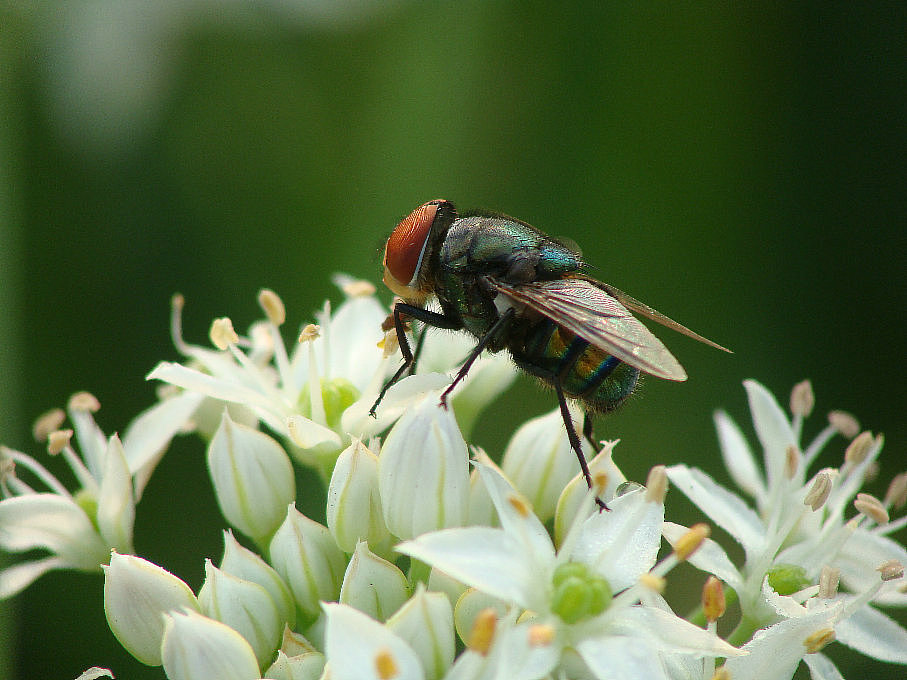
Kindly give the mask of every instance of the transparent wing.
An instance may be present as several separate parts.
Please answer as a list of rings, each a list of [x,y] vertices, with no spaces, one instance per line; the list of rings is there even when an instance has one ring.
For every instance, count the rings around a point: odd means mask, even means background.
[[[608,284],[599,284],[603,289],[615,298],[623,305],[630,310],[662,325],[712,347],[730,353],[734,352],[706,338],[668,317],[642,302]]]
[[[649,374],[669,380],[682,381],[688,378],[684,369],[659,339],[634,317],[620,301],[606,290],[585,279],[573,278],[534,282],[512,285],[490,277],[491,286],[517,303],[529,307],[616,358]]]

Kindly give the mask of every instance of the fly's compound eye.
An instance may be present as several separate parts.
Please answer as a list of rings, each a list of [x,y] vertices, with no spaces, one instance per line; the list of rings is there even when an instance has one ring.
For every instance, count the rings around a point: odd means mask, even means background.
[[[386,244],[384,260],[385,272],[385,282],[395,292],[399,293],[398,288],[414,290],[418,283],[419,272],[428,249],[432,226],[439,217],[439,212],[447,212],[446,207],[453,211],[453,205],[443,200],[433,200],[422,205],[411,213],[396,226]]]

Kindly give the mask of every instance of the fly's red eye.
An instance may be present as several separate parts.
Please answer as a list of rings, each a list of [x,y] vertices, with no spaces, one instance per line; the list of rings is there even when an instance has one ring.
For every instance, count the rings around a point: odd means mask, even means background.
[[[410,286],[414,284],[428,240],[431,228],[440,206],[444,201],[436,200],[424,204],[415,210],[398,224],[387,241],[384,259],[385,268],[395,280],[404,286]]]

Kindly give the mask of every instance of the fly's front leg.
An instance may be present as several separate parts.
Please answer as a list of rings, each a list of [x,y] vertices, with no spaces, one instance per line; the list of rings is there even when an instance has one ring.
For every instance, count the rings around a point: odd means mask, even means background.
[[[393,313],[394,324],[396,335],[403,359],[403,363],[391,378],[383,387],[378,397],[369,412],[372,417],[376,417],[376,410],[390,387],[397,383],[412,367],[415,358],[405,334],[405,325],[401,316],[405,315],[422,322],[428,326],[434,326],[454,330],[462,328],[462,322],[435,312],[401,302],[397,302],[394,306]],[[417,344],[417,353],[421,348],[421,337]]]

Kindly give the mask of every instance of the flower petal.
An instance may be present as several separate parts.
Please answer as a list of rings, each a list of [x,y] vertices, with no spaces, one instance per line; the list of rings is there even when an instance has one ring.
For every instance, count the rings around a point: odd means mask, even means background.
[[[534,584],[546,576],[538,574],[538,567],[523,553],[523,545],[503,530],[485,527],[469,527],[449,529],[427,533],[397,546],[397,550],[439,569],[451,577],[486,593],[525,608],[530,606],[535,597],[544,595],[535,591]]]
[[[709,476],[700,470],[682,465],[667,467],[667,474],[672,483],[706,514],[713,522],[727,531],[743,546],[748,555],[756,554],[762,549],[765,539],[764,528],[757,514],[739,497],[718,484]]]
[[[712,539],[707,538],[687,561],[698,569],[714,575],[737,591],[743,584],[743,578],[722,547]],[[664,522],[662,532],[666,540],[673,546],[689,529],[681,525],[670,522]]]
[[[756,499],[760,507],[767,497],[767,493],[763,479],[763,475],[742,432],[735,422],[723,411],[716,411],[714,415],[714,421],[725,466],[735,483],[742,489]]]
[[[397,680],[422,680],[424,675],[419,658],[413,650],[399,637],[385,626],[347,605],[322,603],[327,618],[325,640],[325,651],[331,670],[331,677],[335,680],[369,680],[381,677],[393,677]],[[376,667],[376,660],[382,656],[395,666],[395,675],[379,676]]]
[[[835,629],[837,639],[844,644],[866,655],[879,660],[894,663],[907,664],[907,631],[895,621],[873,607],[865,606],[836,624]]]
[[[49,493],[39,493],[0,500],[0,547],[11,552],[20,552],[36,548],[43,548],[59,554],[68,567],[87,570],[96,570],[107,560],[109,550],[80,506],[71,498]]]
[[[797,447],[797,441],[789,420],[771,393],[759,383],[753,380],[745,380],[744,385],[748,394],[750,408],[755,429],[764,450],[767,479],[769,488],[785,479],[785,470],[787,459],[787,451],[789,447]]]

